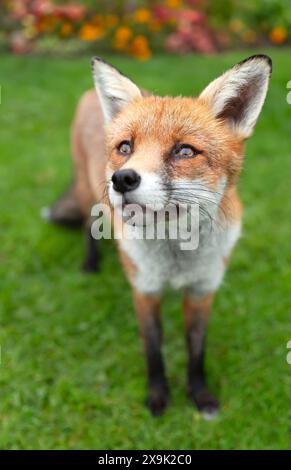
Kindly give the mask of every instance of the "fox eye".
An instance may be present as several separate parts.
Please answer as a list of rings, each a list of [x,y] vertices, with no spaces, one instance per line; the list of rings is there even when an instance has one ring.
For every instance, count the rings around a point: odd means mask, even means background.
[[[124,156],[127,156],[131,154],[132,152],[132,146],[130,141],[122,141],[118,146],[117,148],[119,153]]]
[[[172,151],[172,156],[173,154],[174,158],[180,159],[185,158],[185,159],[194,157],[200,153],[202,153],[200,151],[196,149],[192,146],[187,144],[179,144],[175,146]]]

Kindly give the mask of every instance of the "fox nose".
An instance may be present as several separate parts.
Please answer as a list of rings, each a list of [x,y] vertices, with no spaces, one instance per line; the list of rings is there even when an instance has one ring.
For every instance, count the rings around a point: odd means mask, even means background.
[[[140,175],[135,171],[131,169],[125,169],[123,170],[119,170],[115,172],[112,176],[113,188],[117,191],[121,193],[123,193],[134,190],[135,189],[139,186],[141,179]]]

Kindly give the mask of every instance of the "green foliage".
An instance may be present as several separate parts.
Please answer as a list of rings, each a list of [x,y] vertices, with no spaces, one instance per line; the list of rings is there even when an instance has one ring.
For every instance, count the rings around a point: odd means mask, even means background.
[[[0,146],[1,212],[0,255],[1,372],[0,377],[1,401],[0,449],[58,449],[117,448],[152,449],[290,449],[290,412],[291,366],[286,363],[286,343],[291,339],[290,312],[291,255],[290,250],[290,129],[291,107],[286,104],[286,83],[290,78],[289,51],[269,51],[274,61],[274,71],[269,95],[254,136],[247,145],[245,166],[239,190],[245,205],[244,234],[235,251],[223,286],[216,299],[208,337],[207,364],[211,386],[220,399],[222,407],[218,421],[204,422],[185,396],[185,352],[180,295],[168,293],[164,303],[165,353],[172,394],[170,407],[161,419],[153,419],[143,406],[145,378],[145,368],[130,294],[112,242],[102,242],[103,268],[99,276],[86,276],[80,272],[84,240],[80,231],[69,231],[45,224],[39,217],[40,208],[53,202],[71,179],[69,128],[76,104],[82,92],[92,85],[89,60],[1,57],[2,103],[0,107],[1,135]],[[124,58],[110,58],[117,66],[144,87],[161,94],[195,94],[227,67],[249,55],[249,51],[214,57],[158,57],[143,65]]]

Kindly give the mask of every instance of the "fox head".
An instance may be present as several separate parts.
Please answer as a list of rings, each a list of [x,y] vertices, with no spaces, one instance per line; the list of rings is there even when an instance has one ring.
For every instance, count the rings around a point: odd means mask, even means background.
[[[107,174],[109,199],[113,206],[120,204],[137,204],[157,210],[169,204],[190,203],[198,202],[202,205],[220,201],[226,188],[235,183],[241,170],[243,154],[243,143],[252,133],[266,96],[271,70],[271,59],[264,55],[255,55],[237,64],[207,86],[197,98],[187,97],[173,97],[145,96],[136,84],[113,67],[98,58],[93,59],[93,72],[96,90],[102,107],[106,129],[108,156]]]

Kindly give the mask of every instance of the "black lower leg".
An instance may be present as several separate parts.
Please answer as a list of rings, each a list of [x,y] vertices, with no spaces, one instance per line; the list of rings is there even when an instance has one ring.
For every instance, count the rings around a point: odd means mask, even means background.
[[[186,327],[187,333],[186,333],[188,353],[188,392],[190,397],[195,403],[198,409],[206,415],[210,416],[215,414],[219,405],[217,400],[208,390],[205,368],[205,341],[207,325],[207,321],[209,312],[209,301],[197,302],[189,301],[185,307]]]
[[[147,369],[148,395],[146,401],[146,405],[154,416],[162,415],[168,403],[169,394],[161,348],[162,340],[162,335],[159,311],[159,301],[149,296],[139,294],[135,296],[135,305],[140,325],[141,334],[143,339],[146,358]]]
[[[147,363],[148,391],[148,397],[145,404],[150,408],[152,414],[157,416],[162,414],[168,402],[169,395],[167,382],[165,373],[165,369],[161,351],[162,334],[160,322],[159,318],[153,318],[151,324],[148,324],[145,333],[144,331],[145,348]]]
[[[97,245],[97,240],[94,239],[91,232],[91,227],[88,223],[85,227],[85,258],[83,264],[83,270],[86,272],[98,272],[100,267],[100,258]]]

